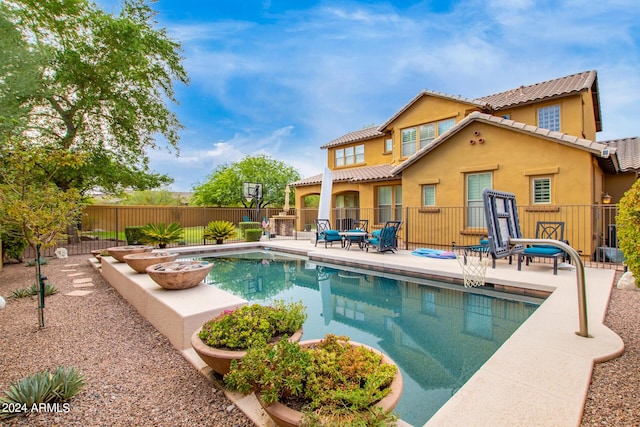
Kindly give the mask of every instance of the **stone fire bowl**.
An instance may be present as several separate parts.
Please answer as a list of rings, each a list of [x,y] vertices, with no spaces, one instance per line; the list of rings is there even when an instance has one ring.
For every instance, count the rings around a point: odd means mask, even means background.
[[[146,273],[146,268],[151,265],[161,263],[173,261],[179,256],[179,253],[173,252],[168,252],[147,252],[130,254],[123,257],[124,261],[134,270],[139,273]]]
[[[137,253],[150,252],[153,248],[153,246],[130,245],[128,246],[120,246],[107,248],[108,254],[119,262],[125,262],[123,258],[127,255]]]
[[[203,281],[213,266],[213,263],[205,261],[177,261],[173,262],[168,262],[150,265],[146,269],[147,274],[159,285],[165,289],[172,290],[186,289],[194,287]]]

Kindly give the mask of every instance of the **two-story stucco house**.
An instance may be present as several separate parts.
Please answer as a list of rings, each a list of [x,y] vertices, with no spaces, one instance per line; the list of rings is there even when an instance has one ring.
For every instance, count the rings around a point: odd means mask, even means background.
[[[633,138],[611,141],[596,141],[596,133],[602,130],[600,98],[596,71],[588,71],[548,81],[520,87],[477,99],[470,99],[424,90],[406,104],[384,124],[348,133],[322,146],[328,152],[327,165],[333,175],[332,208],[345,208],[353,218],[367,216],[371,224],[381,224],[390,219],[402,219],[409,228],[421,222],[407,217],[407,207],[415,208],[416,215],[431,217],[447,214],[446,207],[464,207],[462,216],[446,226],[455,229],[454,235],[477,236],[485,233],[481,194],[484,187],[515,193],[518,203],[531,209],[554,213],[563,205],[599,205],[606,193],[615,203],[637,178],[640,167],[640,139]],[[322,174],[295,182],[296,206],[304,207],[305,196],[321,193]],[[580,250],[590,253],[599,243],[595,237]],[[580,220],[595,224],[597,220],[587,217]]]

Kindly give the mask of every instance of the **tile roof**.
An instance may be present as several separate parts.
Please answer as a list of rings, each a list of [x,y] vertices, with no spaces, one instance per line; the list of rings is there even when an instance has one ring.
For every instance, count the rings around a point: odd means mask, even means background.
[[[365,140],[385,135],[383,132],[379,131],[378,126],[373,126],[366,128],[348,133],[320,147],[322,149]]]
[[[524,133],[552,140],[559,143],[588,151],[597,156],[602,157],[606,157],[615,154],[616,148],[606,144],[580,138],[566,134],[545,129],[523,123],[484,113],[477,112],[473,112],[446,132],[418,151],[402,163],[394,168],[391,173],[396,175],[421,158],[472,122],[478,121]]]
[[[598,77],[596,71],[592,70],[526,86],[521,86],[518,88],[483,97],[477,98],[475,102],[483,104],[489,104],[495,109],[502,109],[518,105],[539,101],[548,98],[555,98],[581,92],[590,89]]]
[[[640,171],[640,139],[638,136],[633,138],[627,138],[614,140],[602,141],[600,142],[607,145],[610,147],[615,148],[615,152],[618,162],[620,172],[636,171]]]
[[[391,173],[394,165],[388,164],[381,165],[367,166],[354,168],[340,169],[332,171],[333,177],[333,182],[359,182],[376,181],[374,182],[396,179]],[[323,174],[318,174],[289,184],[294,187],[309,185],[321,184],[322,180]]]
[[[593,88],[594,113],[596,118],[597,130],[601,131],[601,115],[596,71],[592,70],[571,75],[506,91],[474,99],[427,90],[423,90],[393,115],[389,120],[379,127],[371,127],[346,134],[322,146],[323,149],[364,140],[384,135],[386,127],[407,110],[422,97],[431,96],[443,98],[469,104],[488,112],[492,110],[499,110],[518,105],[536,102],[546,99],[552,99],[578,93]]]

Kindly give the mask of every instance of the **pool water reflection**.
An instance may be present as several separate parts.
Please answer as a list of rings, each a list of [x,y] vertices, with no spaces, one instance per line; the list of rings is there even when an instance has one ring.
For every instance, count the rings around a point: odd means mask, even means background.
[[[275,299],[290,301],[303,301],[307,308],[308,318],[304,326],[304,339],[320,338],[329,333],[350,336],[352,340],[364,343],[385,352],[397,363],[403,374],[404,392],[396,411],[403,420],[415,426],[421,426],[463,385],[516,329],[532,314],[542,301],[538,299],[516,300],[486,295],[475,289],[467,290],[462,286],[410,278],[402,280],[380,276],[372,272],[312,263],[302,257],[268,251],[249,252],[198,257],[215,263],[205,282],[244,298],[253,303],[267,304]]]

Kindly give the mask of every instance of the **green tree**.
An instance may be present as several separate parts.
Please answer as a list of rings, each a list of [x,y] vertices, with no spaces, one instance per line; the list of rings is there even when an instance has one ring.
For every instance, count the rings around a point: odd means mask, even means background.
[[[158,148],[156,137],[163,139],[169,149],[177,151],[178,133],[181,126],[175,115],[168,109],[167,102],[175,102],[173,80],[187,83],[186,73],[181,64],[180,45],[168,37],[164,29],[155,29],[154,12],[143,0],[125,0],[118,16],[108,14],[88,0],[5,0],[0,3],[0,22],[2,57],[0,64],[0,109],[11,129],[2,132],[19,133],[32,147],[45,147],[52,152],[84,153],[83,161],[59,166],[47,160],[38,165],[55,185],[64,191],[74,187],[81,193],[97,186],[108,192],[117,192],[127,188],[152,189],[172,181],[170,177],[149,171],[146,149]],[[21,128],[8,120],[7,115],[23,118]],[[20,70],[26,70],[28,79],[24,80]]]
[[[263,196],[259,206],[261,208],[268,205],[283,206],[285,201],[285,188],[287,184],[300,179],[300,173],[292,167],[287,165],[283,162],[275,160],[265,155],[257,155],[255,156],[248,156],[236,163],[219,165],[209,177],[207,182],[194,187],[194,195],[191,200],[191,204],[211,206],[241,206],[250,207],[255,206],[252,200],[249,204],[243,196],[242,191],[243,182],[261,183]],[[291,195],[290,204],[294,204],[294,197]]]
[[[61,190],[51,182],[47,176],[43,176],[42,164],[48,162],[60,168],[77,165],[82,162],[82,156],[77,153],[52,152],[43,147],[34,147],[19,140],[5,138],[0,148],[3,162],[3,166],[0,170],[0,227],[6,232],[17,230],[21,233],[36,252],[36,283],[40,284],[39,291],[40,297],[39,314],[40,326],[44,328],[44,300],[45,290],[40,268],[40,249],[54,246],[60,237],[64,236],[69,226],[81,213],[82,206],[80,194],[74,189]]]

